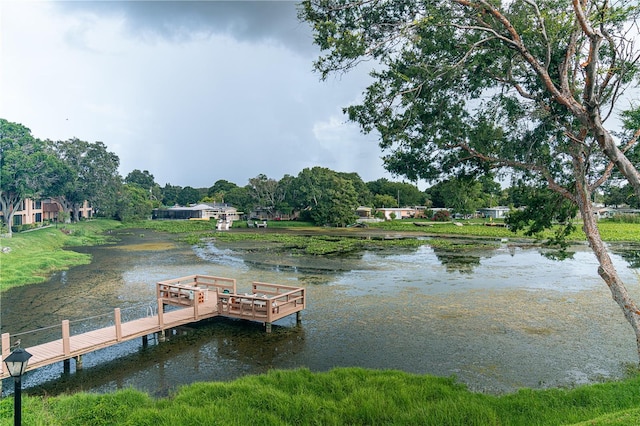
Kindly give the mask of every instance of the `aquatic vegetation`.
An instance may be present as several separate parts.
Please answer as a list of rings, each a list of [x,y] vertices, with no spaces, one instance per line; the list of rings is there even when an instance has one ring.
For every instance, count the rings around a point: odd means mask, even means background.
[[[417,247],[428,243],[428,241],[414,238],[402,239],[379,239],[323,235],[302,235],[271,233],[225,233],[221,232],[213,235],[214,239],[219,242],[230,243],[242,241],[259,241],[263,243],[271,243],[266,249],[272,250],[277,249],[295,254],[320,255],[332,255],[343,254],[362,250],[386,247]]]

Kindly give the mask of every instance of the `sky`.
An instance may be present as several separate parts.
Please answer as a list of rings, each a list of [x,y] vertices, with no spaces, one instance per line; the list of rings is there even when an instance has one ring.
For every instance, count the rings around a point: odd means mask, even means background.
[[[284,175],[296,175],[306,167],[323,166],[339,172],[357,172],[365,182],[384,177],[395,181],[383,168],[376,135],[363,135],[355,124],[348,122],[341,109],[358,101],[370,78],[364,68],[323,82],[312,66],[320,51],[312,42],[311,29],[296,18],[296,1],[203,1],[181,2],[157,1],[60,1],[0,0],[0,117],[29,127],[34,137],[61,141],[75,137],[90,142],[101,141],[120,158],[120,174],[124,177],[134,169],[150,171],[159,185],[210,187],[220,178],[243,186],[260,173],[279,181]]]

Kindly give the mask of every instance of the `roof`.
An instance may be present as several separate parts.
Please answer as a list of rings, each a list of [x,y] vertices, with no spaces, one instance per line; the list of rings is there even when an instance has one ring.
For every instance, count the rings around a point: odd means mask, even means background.
[[[196,205],[188,206],[180,206],[176,205],[168,208],[165,210],[171,210],[178,211],[176,210],[185,211],[191,211],[214,210],[222,210],[237,209],[231,206],[225,205],[218,205],[214,206],[207,204],[201,203]]]
[[[509,211],[510,209],[509,207],[503,206],[498,206],[496,207],[481,208],[477,210],[484,211]]]

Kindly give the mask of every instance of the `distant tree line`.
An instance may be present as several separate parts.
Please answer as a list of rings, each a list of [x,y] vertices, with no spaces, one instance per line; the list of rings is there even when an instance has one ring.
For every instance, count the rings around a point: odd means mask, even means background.
[[[77,220],[79,210],[86,199],[93,207],[96,215],[126,221],[149,218],[154,208],[177,205],[184,206],[201,202],[228,204],[247,214],[257,210],[286,217],[295,217],[321,225],[342,226],[353,223],[358,205],[376,208],[389,207],[422,206],[429,208],[447,208],[456,213],[469,214],[480,208],[501,205],[516,207],[532,204],[534,199],[544,200],[545,189],[529,187],[523,182],[514,182],[506,190],[490,176],[461,176],[440,181],[423,192],[413,183],[389,181],[386,177],[365,183],[357,173],[344,173],[321,167],[304,168],[297,176],[286,175],[277,180],[260,173],[242,186],[220,178],[209,188],[181,187],[168,183],[161,187],[149,171],[135,169],[123,178],[118,172],[119,158],[101,142],[88,142],[75,138],[64,141],[39,140],[31,135],[31,131],[23,125],[0,119],[0,202],[5,223],[12,223],[13,214],[24,199],[54,198],[61,204],[67,216]],[[624,204],[633,207],[640,207],[640,203],[630,187],[609,185],[599,201],[614,205]]]

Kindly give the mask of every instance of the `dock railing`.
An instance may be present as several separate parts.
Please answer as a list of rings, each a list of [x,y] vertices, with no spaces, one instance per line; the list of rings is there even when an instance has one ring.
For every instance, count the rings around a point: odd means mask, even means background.
[[[305,289],[301,287],[288,286],[261,282],[252,282],[253,293],[266,296],[271,303],[272,308],[267,311],[268,322],[272,322],[276,320],[302,310],[306,308],[306,298]]]
[[[157,298],[162,300],[162,304],[167,304],[181,306],[192,306],[203,303],[209,299],[209,291],[213,291],[214,296],[220,292],[235,293],[236,289],[236,279],[202,275],[193,275],[185,277],[157,282]]]
[[[220,293],[217,295],[218,299],[218,312],[224,315],[240,318],[264,322],[269,324],[291,314],[301,311],[306,307],[305,288],[258,282],[252,283],[252,293],[237,294],[235,293]]]
[[[204,275],[191,275],[184,277],[161,281],[157,284],[162,284],[182,286],[188,286],[204,288],[210,290],[218,291],[222,292],[226,290],[231,293],[236,293],[236,279]]]

